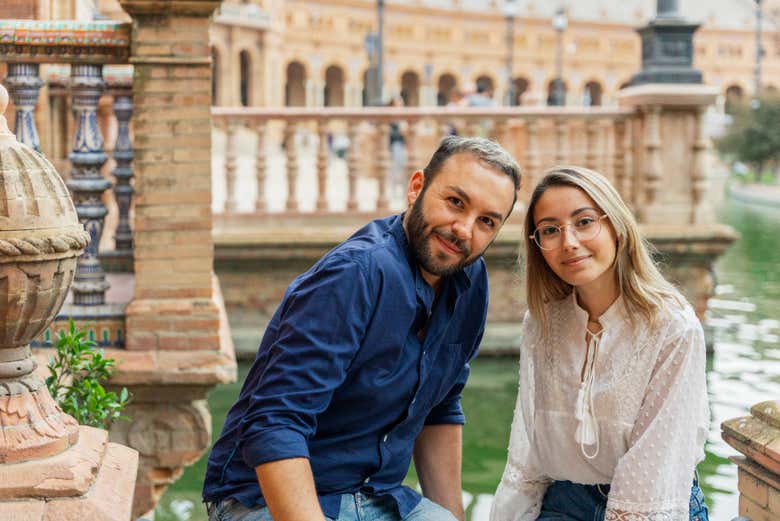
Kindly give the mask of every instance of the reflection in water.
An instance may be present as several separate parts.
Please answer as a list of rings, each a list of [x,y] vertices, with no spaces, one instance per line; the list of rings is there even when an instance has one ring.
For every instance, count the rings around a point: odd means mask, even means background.
[[[715,297],[710,303],[706,324],[712,335],[714,352],[708,359],[708,382],[712,413],[710,435],[706,447],[707,459],[699,465],[700,478],[711,508],[711,521],[728,521],[737,515],[738,507],[736,468],[727,458],[736,452],[720,439],[720,424],[724,420],[748,414],[750,406],[760,401],[780,398],[780,322],[776,310],[780,308],[780,210],[747,207],[737,203],[728,203],[719,219],[731,225],[743,236],[716,265],[717,287]],[[517,360],[499,359],[481,359],[473,364],[471,377],[462,400],[469,420],[464,432],[463,484],[464,488],[464,503],[468,504],[467,517],[470,521],[487,520],[493,493],[503,470],[517,385]],[[200,491],[205,468],[205,457],[186,471],[164,496],[156,512],[156,521],[205,521],[206,517],[200,502]],[[213,433],[218,434],[227,411],[238,394],[240,383],[223,386],[211,394],[209,403],[213,416]],[[238,382],[243,381],[249,365],[241,363]],[[412,468],[408,484],[416,487],[416,477]]]

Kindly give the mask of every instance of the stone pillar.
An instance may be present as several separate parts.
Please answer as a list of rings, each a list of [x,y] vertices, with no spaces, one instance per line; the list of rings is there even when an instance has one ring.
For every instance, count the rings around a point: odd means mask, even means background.
[[[37,104],[40,89],[43,83],[39,75],[39,65],[32,63],[8,63],[8,74],[3,83],[8,89],[12,97],[16,110],[14,130],[18,140],[39,152],[41,151],[40,142],[35,122],[35,108]]]
[[[646,232],[654,237],[654,244],[667,253],[663,261],[669,268],[665,274],[681,288],[701,319],[704,315],[707,299],[712,296],[714,285],[712,271],[713,263],[737,237],[732,229],[715,221],[709,189],[708,178],[711,173],[705,170],[703,156],[707,144],[701,135],[701,120],[704,108],[713,103],[717,95],[716,88],[698,84],[647,84],[625,88],[619,94],[620,105],[636,109],[631,128],[633,153],[630,171],[625,172],[632,185],[632,206]]]
[[[725,421],[722,425],[722,438],[728,443],[744,456],[729,458],[738,466],[739,515],[754,520],[771,520],[780,518],[780,400],[761,402],[752,407],[750,416],[741,417]]]
[[[135,451],[107,441],[108,432],[78,425],[75,419],[64,413],[54,400],[36,369],[29,345],[30,341],[44,330],[60,309],[75,275],[78,256],[82,254],[90,238],[81,225],[64,183],[49,161],[15,139],[8,129],[4,113],[9,99],[5,89],[0,86],[0,186],[7,188],[0,196],[0,520],[46,521],[78,519],[84,521],[129,521],[138,459]]]
[[[693,84],[648,84],[625,88],[619,92],[620,106],[636,108],[640,119],[640,135],[633,137],[637,146],[633,176],[635,182],[636,204],[640,222],[658,225],[710,224],[714,222],[713,214],[706,207],[711,199],[707,195],[706,173],[702,164],[703,147],[707,146],[700,134],[700,124],[704,108],[714,103],[718,90],[709,86]]]
[[[115,90],[114,110],[118,123],[117,139],[114,149],[114,158],[116,162],[116,167],[112,173],[117,180],[114,190],[119,212],[118,223],[115,234],[115,249],[121,251],[131,251],[133,246],[133,235],[129,220],[129,213],[132,201],[133,189],[131,182],[133,175],[132,161],[133,157],[133,151],[129,128],[129,123],[133,112],[132,91],[129,87]]]
[[[118,370],[111,382],[128,387],[136,397],[127,414],[134,419],[130,424],[114,425],[112,437],[140,450],[141,456],[134,508],[135,516],[151,511],[168,485],[177,479],[185,465],[195,462],[207,447],[210,439],[210,417],[205,402],[207,392],[216,384],[235,379],[235,363],[219,287],[213,275],[213,256],[211,198],[211,132],[210,101],[211,74],[208,30],[212,13],[220,0],[121,0],[121,6],[134,19],[130,61],[134,65],[133,98],[135,201],[134,240],[135,295],[126,309],[126,350],[119,354]]]

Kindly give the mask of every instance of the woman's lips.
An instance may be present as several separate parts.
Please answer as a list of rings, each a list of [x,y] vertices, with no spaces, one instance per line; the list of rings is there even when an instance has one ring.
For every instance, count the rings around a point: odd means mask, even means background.
[[[581,265],[584,261],[590,258],[590,255],[583,255],[585,256],[580,256],[569,259],[562,262],[564,265],[572,267],[573,266],[577,266]]]

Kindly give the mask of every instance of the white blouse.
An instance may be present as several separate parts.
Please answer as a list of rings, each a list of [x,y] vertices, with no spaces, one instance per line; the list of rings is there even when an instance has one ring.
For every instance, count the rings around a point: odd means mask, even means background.
[[[537,519],[544,494],[552,480],[568,480],[583,484],[610,484],[605,521],[688,521],[689,503],[695,465],[704,458],[703,446],[707,436],[709,420],[705,373],[706,352],[702,327],[692,308],[669,304],[652,331],[639,315],[634,327],[621,297],[599,319],[603,332],[586,338],[588,314],[577,303],[575,294],[548,305],[548,318],[554,326],[546,341],[540,334],[540,324],[526,312],[520,359],[519,388],[510,439],[507,464],[491,510],[490,521],[522,521]]]

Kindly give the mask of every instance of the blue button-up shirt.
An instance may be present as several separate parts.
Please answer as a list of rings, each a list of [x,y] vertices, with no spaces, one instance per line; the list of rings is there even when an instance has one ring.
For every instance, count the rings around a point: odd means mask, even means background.
[[[422,277],[407,242],[400,215],[371,222],[293,281],[269,324],[238,399],[229,412],[221,434],[210,454],[203,492],[205,502],[234,498],[248,507],[265,505],[254,468],[263,463],[294,457],[309,458],[321,507],[327,517],[338,518],[340,494],[358,492],[393,496],[403,517],[419,503],[420,495],[401,484],[408,471],[415,440],[426,424],[462,424],[465,420],[459,399],[469,373],[469,362],[476,354],[484,327],[488,300],[487,272],[482,258],[455,275],[443,279],[439,297]]]

